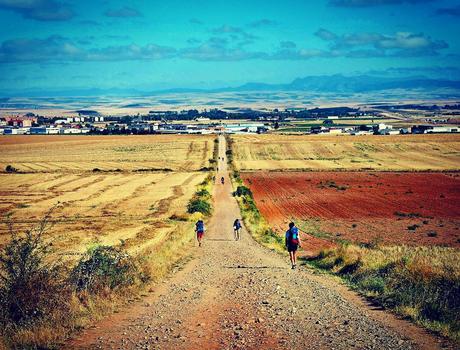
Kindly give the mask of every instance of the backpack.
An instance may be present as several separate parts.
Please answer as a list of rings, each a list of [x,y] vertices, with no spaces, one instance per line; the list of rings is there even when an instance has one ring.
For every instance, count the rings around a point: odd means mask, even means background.
[[[289,230],[289,240],[290,244],[296,245],[299,244],[299,240],[298,231],[297,227],[294,227]]]
[[[196,230],[199,231],[203,232],[204,230],[204,223],[202,221],[198,221],[196,224]]]

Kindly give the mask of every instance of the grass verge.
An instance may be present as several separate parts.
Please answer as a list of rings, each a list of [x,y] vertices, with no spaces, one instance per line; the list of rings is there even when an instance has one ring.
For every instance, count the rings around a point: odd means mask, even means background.
[[[460,253],[456,248],[438,247],[378,246],[368,248],[350,244],[344,244],[334,249],[321,251],[319,255],[310,261],[312,265],[318,268],[329,271],[343,278],[354,288],[378,304],[414,321],[423,326],[459,342],[460,335]]]
[[[231,178],[234,191],[234,195],[239,205],[242,218],[247,229],[254,239],[268,248],[280,252],[285,252],[284,239],[275,232],[260,213],[255,203],[251,190],[245,186],[240,176],[238,171],[236,171],[233,161],[233,141],[230,136],[226,135],[226,141],[227,149],[226,151],[228,166],[231,172]]]

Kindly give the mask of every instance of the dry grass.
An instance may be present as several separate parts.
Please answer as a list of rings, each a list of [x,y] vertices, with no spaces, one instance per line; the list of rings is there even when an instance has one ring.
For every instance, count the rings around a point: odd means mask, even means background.
[[[89,244],[103,244],[108,245],[119,244],[122,239],[133,249],[142,244],[146,244],[146,239],[154,240],[170,231],[174,227],[168,219],[172,214],[180,215],[185,213],[188,200],[192,197],[196,187],[206,177],[205,172],[189,173],[105,174],[98,175],[74,174],[45,174],[39,177],[31,174],[0,174],[0,210],[4,215],[10,212],[19,229],[35,224],[47,210],[56,203],[60,203],[59,209],[53,213],[53,219],[57,223],[48,234],[56,239],[56,244],[62,254],[76,254],[84,252]],[[0,225],[0,246],[7,238],[5,225]]]
[[[23,172],[72,172],[91,171],[96,168],[105,171],[113,171],[118,169],[125,171],[170,169],[176,171],[195,171],[207,166],[208,160],[212,157],[213,147],[213,136],[203,135],[156,135],[134,136],[38,136],[26,135],[24,136],[0,137],[0,144],[1,151],[0,160],[0,170],[4,170],[7,165],[11,165]]]
[[[269,135],[233,136],[234,143],[233,152],[235,167],[239,170],[357,170],[363,169],[413,171],[434,170],[458,170],[460,162],[460,135],[412,135],[390,136],[350,136],[342,135],[336,136],[314,135]]]
[[[378,303],[434,331],[438,332],[460,342],[460,301],[458,297],[460,292],[460,251],[454,248],[438,247],[381,246],[361,247],[354,245],[343,245],[338,248],[322,251],[313,263],[317,267],[329,270],[345,278],[357,289]]]

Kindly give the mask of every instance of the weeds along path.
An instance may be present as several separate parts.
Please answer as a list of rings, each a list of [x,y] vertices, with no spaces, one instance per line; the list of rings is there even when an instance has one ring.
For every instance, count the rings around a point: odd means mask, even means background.
[[[68,349],[254,349],[435,349],[445,345],[415,326],[367,305],[352,292],[328,277],[314,274],[306,265],[291,271],[288,259],[262,247],[252,239],[244,228],[241,241],[234,241],[232,226],[234,219],[240,216],[237,204],[231,194],[232,190],[225,160],[225,139],[219,137],[219,171],[214,189],[214,213],[207,228],[203,247],[193,247],[194,259],[186,263],[159,286],[148,296],[97,324],[63,347]],[[220,176],[225,176],[225,185],[220,184]]]

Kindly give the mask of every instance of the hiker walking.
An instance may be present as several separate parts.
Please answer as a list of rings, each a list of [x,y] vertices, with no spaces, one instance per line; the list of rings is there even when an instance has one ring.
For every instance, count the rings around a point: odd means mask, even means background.
[[[198,241],[200,248],[202,244],[202,240],[205,230],[204,224],[203,220],[200,219],[196,222],[195,227],[196,225],[195,229],[197,237],[197,241]]]
[[[242,227],[239,219],[238,218],[234,221],[233,225],[234,233],[234,237],[236,241],[240,240],[240,235],[241,227]]]
[[[225,181],[223,176],[222,178],[221,176],[221,183],[224,184],[224,180]]]
[[[292,221],[289,225],[289,230],[286,231],[285,240],[285,244],[289,254],[292,267],[290,268],[295,269],[296,267],[296,252],[298,248],[300,245],[300,238],[299,234],[298,229]]]

